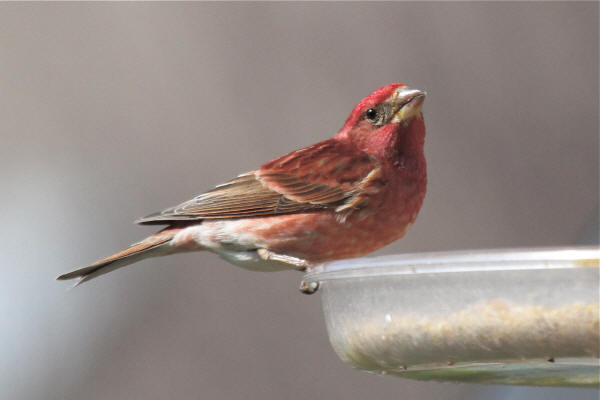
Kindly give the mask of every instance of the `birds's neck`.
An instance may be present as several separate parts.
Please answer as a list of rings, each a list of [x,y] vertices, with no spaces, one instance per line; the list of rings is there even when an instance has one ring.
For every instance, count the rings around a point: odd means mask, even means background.
[[[391,175],[424,175],[426,165],[424,151],[425,126],[422,115],[411,120],[408,126],[397,126],[392,129],[381,129],[373,132],[372,127],[366,120],[353,127],[344,127],[334,139],[345,142],[361,151],[368,153],[380,161],[384,167]]]
[[[407,127],[403,127],[400,132],[396,132],[390,135],[388,139],[390,142],[381,156],[385,160],[384,163],[394,168],[402,175],[425,174],[426,163],[424,153],[425,126],[422,118],[414,118]]]

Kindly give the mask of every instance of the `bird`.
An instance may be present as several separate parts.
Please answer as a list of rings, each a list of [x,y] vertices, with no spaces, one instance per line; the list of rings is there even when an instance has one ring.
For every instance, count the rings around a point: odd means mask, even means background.
[[[305,270],[325,262],[363,256],[403,237],[414,222],[425,198],[427,183],[426,161],[424,153],[425,129],[422,108],[426,93],[398,82],[379,88],[358,103],[334,137],[281,156],[178,205],[136,220],[140,225],[162,225],[163,229],[123,250],[90,265],[59,276],[58,280],[80,279],[76,285],[147,258],[191,251],[211,251],[234,265],[253,271]]]

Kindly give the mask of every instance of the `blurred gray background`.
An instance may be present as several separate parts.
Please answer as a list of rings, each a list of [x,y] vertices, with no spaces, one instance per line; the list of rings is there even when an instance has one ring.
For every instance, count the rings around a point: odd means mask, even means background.
[[[338,130],[357,101],[379,87],[397,80],[429,92],[424,111],[428,132],[426,147],[430,180],[429,191],[417,223],[404,239],[381,250],[379,254],[463,249],[591,244],[598,242],[598,3],[207,4],[0,4],[0,151],[2,280],[0,294],[0,397],[4,399],[231,399],[238,398],[291,399],[322,398],[485,399],[596,399],[597,390],[540,389],[425,383],[371,375],[343,365],[329,346],[318,295],[310,297],[297,293],[300,273],[252,273],[233,267],[210,253],[186,254],[144,261],[75,289],[53,280],[57,275],[107,255],[154,231],[131,223],[136,218],[177,203],[279,155],[330,137]]]

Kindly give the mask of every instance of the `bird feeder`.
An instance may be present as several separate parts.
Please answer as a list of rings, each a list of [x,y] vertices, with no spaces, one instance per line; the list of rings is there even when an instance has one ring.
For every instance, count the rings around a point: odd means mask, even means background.
[[[422,380],[541,386],[569,386],[597,388],[600,384],[599,277],[600,248],[555,248],[531,250],[495,250],[397,255],[339,261],[317,267],[305,276],[302,287],[320,291],[329,338],[334,350],[342,360],[357,368],[379,374]]]

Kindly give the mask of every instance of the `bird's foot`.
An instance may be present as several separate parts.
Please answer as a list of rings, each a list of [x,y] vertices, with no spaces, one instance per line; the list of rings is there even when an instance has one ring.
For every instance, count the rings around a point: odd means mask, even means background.
[[[257,250],[258,256],[262,259],[266,261],[276,261],[288,264],[295,266],[297,270],[304,272],[311,265],[308,261],[295,257],[286,255],[278,254],[263,248]]]

